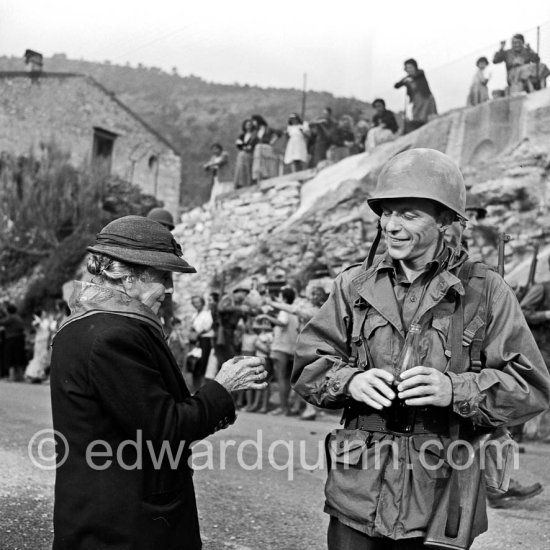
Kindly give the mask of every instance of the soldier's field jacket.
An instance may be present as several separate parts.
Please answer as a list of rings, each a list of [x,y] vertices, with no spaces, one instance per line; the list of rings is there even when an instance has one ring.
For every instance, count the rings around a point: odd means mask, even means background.
[[[500,427],[524,422],[547,408],[550,400],[550,378],[546,367],[529,329],[513,292],[499,275],[489,270],[486,275],[487,326],[482,348],[483,369],[479,372],[450,373],[449,332],[457,295],[464,295],[463,284],[457,275],[466,257],[464,253],[455,261],[448,249],[427,267],[427,271],[411,284],[401,282],[389,255],[378,256],[370,270],[365,264],[347,269],[337,277],[329,298],[301,334],[298,342],[292,378],[294,389],[312,404],[327,408],[341,408],[351,403],[347,388],[351,378],[360,371],[352,359],[352,336],[353,307],[367,307],[363,331],[370,353],[370,366],[393,372],[409,325],[413,318],[420,319],[423,339],[421,359],[424,365],[448,373],[453,387],[452,407],[431,409],[435,414],[456,415],[483,427]],[[433,508],[450,474],[450,467],[441,448],[433,448],[420,460],[422,445],[430,435],[403,436],[386,433],[356,433],[365,443],[353,452],[334,458],[337,464],[330,470],[326,488],[326,511],[346,524],[371,536],[382,536],[396,539],[424,536]],[[331,438],[347,438],[349,430],[340,430],[332,433]],[[382,441],[395,441],[395,446],[375,445]],[[450,440],[438,435],[444,448]]]

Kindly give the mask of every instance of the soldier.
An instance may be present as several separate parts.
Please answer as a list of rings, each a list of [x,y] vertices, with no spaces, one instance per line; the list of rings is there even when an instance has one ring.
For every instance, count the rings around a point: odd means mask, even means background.
[[[520,303],[526,319],[529,325],[547,366],[550,367],[550,282],[543,282],[531,286],[523,298]],[[550,431],[550,416],[548,413],[538,418],[538,422],[534,427],[537,431],[543,435],[547,435]]]
[[[494,257],[497,248],[498,230],[494,227],[482,223],[488,213],[479,196],[467,192],[466,205],[466,211],[468,218],[463,234],[463,244],[469,252],[471,257],[476,244],[480,242],[486,242]],[[509,488],[505,493],[487,489],[487,500],[490,507],[497,508],[504,508],[511,507],[521,501],[535,497],[543,491],[543,486],[539,481],[529,485],[523,485],[515,479],[511,479]],[[513,426],[511,431],[518,442],[522,441],[523,424]],[[542,353],[544,360],[548,363],[536,333],[534,333],[535,339]],[[521,304],[527,322],[532,327],[531,318],[527,313],[525,307]],[[489,260],[485,255],[481,255],[482,262]]]
[[[174,221],[172,216],[170,212],[163,208],[157,207],[150,210],[146,217],[158,222],[165,227],[172,232],[175,227]]]
[[[493,253],[492,258],[496,254],[498,231],[495,227],[480,223],[486,218],[487,210],[478,196],[468,192],[466,198],[466,213],[469,220],[461,222],[456,222],[452,225],[447,238],[448,243],[452,246],[460,239],[461,247],[468,251],[471,259],[488,261],[486,255],[479,258],[476,252],[476,245],[485,234],[485,242],[489,241]],[[487,503],[494,508],[504,508],[511,507],[521,501],[535,497],[543,491],[543,486],[539,481],[529,485],[523,485],[515,479],[510,479],[509,488],[504,492],[487,487]],[[513,426],[511,431],[517,441],[521,442],[523,428],[523,424]],[[525,313],[526,320],[530,324],[530,317]],[[541,350],[539,341],[535,333],[535,338]],[[477,247],[478,253],[481,247]]]
[[[534,284],[527,292],[521,301],[521,306],[525,316],[545,361],[546,365],[550,365],[550,282],[545,282]]]
[[[466,252],[448,247],[443,236],[453,221],[465,218],[465,187],[461,173],[450,158],[436,150],[412,148],[391,159],[381,171],[375,192],[367,203],[379,217],[388,252],[367,263],[351,267],[338,276],[328,299],[299,337],[292,380],[296,391],[312,404],[327,408],[346,408],[344,430],[334,430],[328,442],[332,464],[327,482],[325,511],[331,516],[328,533],[328,550],[383,549],[423,549],[429,523],[452,473],[447,453],[455,434],[490,432],[502,426],[523,422],[549,407],[550,377],[513,293],[500,276],[481,264],[468,261]],[[477,483],[471,510],[475,510],[472,531],[463,547],[467,548],[475,536],[487,529],[483,483]],[[399,374],[399,354],[412,333],[420,331],[419,364]],[[397,404],[411,418],[398,425],[391,413]],[[441,442],[434,456],[422,446],[426,440]],[[394,420],[391,431],[387,420]]]
[[[171,334],[174,322],[173,301],[172,294],[167,294],[163,302],[162,303],[159,315],[163,323],[166,334]],[[171,232],[173,231],[175,227],[174,220],[171,213],[166,209],[159,207],[155,207],[147,213],[147,218],[151,219],[159,223]]]

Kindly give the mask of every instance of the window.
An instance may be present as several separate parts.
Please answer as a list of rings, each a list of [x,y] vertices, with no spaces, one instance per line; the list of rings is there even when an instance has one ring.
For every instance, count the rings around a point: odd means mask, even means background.
[[[94,127],[92,166],[96,169],[104,174],[110,174],[114,144],[117,135],[104,129]]]

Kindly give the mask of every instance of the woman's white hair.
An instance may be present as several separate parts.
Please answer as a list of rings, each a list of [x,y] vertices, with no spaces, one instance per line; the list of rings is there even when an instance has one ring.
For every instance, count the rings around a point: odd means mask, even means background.
[[[95,253],[91,253],[88,258],[87,265],[88,272],[94,276],[94,282],[98,283],[109,282],[116,284],[121,283],[122,279],[132,276],[133,277],[140,278],[148,271],[149,267],[136,266],[119,261],[102,254]],[[100,280],[95,280],[97,278]]]

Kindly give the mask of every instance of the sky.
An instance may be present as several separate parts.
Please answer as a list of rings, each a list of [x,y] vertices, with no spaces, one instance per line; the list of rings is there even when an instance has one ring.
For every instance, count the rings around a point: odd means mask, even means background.
[[[457,0],[453,2],[425,0],[385,0],[377,3],[367,0],[278,0],[274,2],[242,0],[148,0],[24,0],[0,0],[0,55],[21,56],[28,47],[49,56],[63,52],[70,58],[136,65],[156,66],[170,72],[176,66],[180,75],[194,74],[212,82],[258,85],[263,87],[300,88],[307,73],[307,88],[368,101],[383,96],[391,108],[398,110],[404,106],[404,90],[393,90],[393,84],[403,77],[403,60],[413,56],[425,70],[440,111],[463,105],[475,70],[475,60],[483,54],[491,59],[501,40],[509,40],[512,34],[523,31],[532,47],[536,47],[536,26],[542,25],[541,54],[550,65],[550,0],[524,0],[520,3],[509,0]],[[494,66],[491,87],[504,87],[504,68]]]

